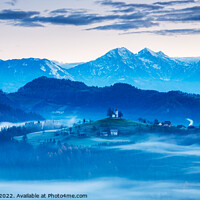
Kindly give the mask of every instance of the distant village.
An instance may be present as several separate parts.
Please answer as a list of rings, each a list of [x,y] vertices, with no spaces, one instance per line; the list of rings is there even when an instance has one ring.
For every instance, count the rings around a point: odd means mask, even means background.
[[[170,121],[158,122],[160,121],[156,119],[152,122],[142,118],[138,118],[138,121],[143,124],[149,125],[155,127],[172,128],[176,128],[180,130],[192,130],[199,129],[199,127],[197,127],[193,126],[193,123],[189,123],[191,124],[187,127],[183,125],[181,125],[173,126],[172,122]],[[114,136],[119,136],[120,132],[117,128],[111,127],[113,128],[107,127],[102,127],[104,128],[99,128],[97,135],[97,136],[104,137]],[[116,108],[117,109],[113,109],[109,108],[107,112],[107,115],[108,119],[117,120],[118,120],[122,119],[123,115],[123,114],[121,111]],[[74,127],[79,127],[80,124],[85,124],[93,122],[90,120],[83,119],[82,123],[80,120],[79,122],[74,124]],[[80,136],[87,136],[87,131],[86,129],[84,130],[77,130],[76,133],[77,134]],[[71,131],[67,134],[71,134],[72,131]],[[94,131],[96,131],[95,128]]]
[[[159,130],[174,131],[178,130],[183,131],[193,130],[196,131],[200,130],[200,127],[195,127],[192,120],[188,119],[190,123],[188,127],[181,125],[173,126],[173,124],[169,121],[160,122],[160,121],[156,119],[152,122],[142,118],[138,118],[138,123],[134,121],[124,119],[121,111],[117,109],[113,109],[109,108],[107,111],[107,118],[103,121],[110,120],[107,124],[102,126],[102,124],[94,125],[93,121],[84,119],[79,121],[75,123],[70,127],[65,126],[53,120],[30,122],[24,123],[24,125],[20,126],[5,127],[0,129],[1,135],[5,137],[9,135],[10,137],[18,135],[24,135],[24,139],[26,139],[26,135],[30,133],[37,132],[43,132],[46,130],[59,130],[55,134],[55,136],[62,135],[72,135],[76,136],[85,137],[91,135],[99,137],[115,137],[120,135],[121,131],[121,125],[116,123],[111,122],[129,121],[135,124],[131,126],[140,128],[140,131],[145,131],[144,126],[149,128],[148,130],[153,127],[153,130]],[[132,133],[139,131],[136,129],[131,129],[127,128],[130,132],[134,132]],[[156,129],[157,126],[163,129]]]
[[[158,122],[160,121],[156,119],[155,118],[154,122],[147,121],[144,119],[140,118],[137,120],[143,123],[148,123],[155,126],[166,127],[175,127],[179,129],[196,129],[200,127],[197,127],[193,126],[193,122],[191,119],[190,122],[189,126],[186,127],[186,126],[179,124],[181,125],[173,126],[173,125],[171,121]]]

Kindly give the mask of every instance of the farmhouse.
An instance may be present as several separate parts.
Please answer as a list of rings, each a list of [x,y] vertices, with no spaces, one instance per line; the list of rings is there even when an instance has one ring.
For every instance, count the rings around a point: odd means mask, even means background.
[[[172,127],[172,123],[169,121],[165,121],[163,124],[164,127]]]
[[[101,131],[100,134],[100,136],[104,137],[108,137],[108,132],[106,131]]]
[[[87,136],[85,131],[80,131],[78,135],[83,137],[86,136]]]
[[[177,125],[177,128],[181,129],[185,129],[186,127],[183,125]]]
[[[110,131],[110,135],[113,136],[118,136],[118,130],[116,129],[111,129]]]
[[[100,136],[104,137],[113,136],[118,136],[119,132],[118,129],[105,129],[100,131]]]
[[[195,126],[188,126],[188,129],[192,130],[190,129],[195,129]]]

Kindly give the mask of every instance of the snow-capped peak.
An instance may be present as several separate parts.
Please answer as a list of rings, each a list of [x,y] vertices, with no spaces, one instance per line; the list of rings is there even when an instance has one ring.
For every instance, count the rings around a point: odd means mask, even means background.
[[[156,53],[158,56],[163,57],[169,57],[161,51],[160,51]]]
[[[141,52],[140,50],[138,54],[139,56],[149,54],[156,57],[159,55],[157,53],[148,48],[145,48],[141,50]]]
[[[117,48],[110,51],[106,54],[108,57],[118,57],[119,56],[125,59],[128,59],[129,57],[135,55],[133,53],[124,47],[120,47],[122,48]]]
[[[118,48],[118,54],[122,57],[126,56],[125,57],[128,55],[131,56],[129,55],[133,55],[133,53],[124,47],[120,47],[122,48]]]

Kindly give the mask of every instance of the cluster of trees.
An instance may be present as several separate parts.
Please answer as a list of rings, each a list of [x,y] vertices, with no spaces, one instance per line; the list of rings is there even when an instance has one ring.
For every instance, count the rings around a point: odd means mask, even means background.
[[[25,136],[24,139],[26,138],[26,134],[38,131],[40,131],[42,127],[37,124],[41,124],[39,122],[36,124],[34,124],[30,126],[31,125],[27,124],[24,126],[14,126],[6,128],[2,128],[0,132],[0,142],[4,141],[8,141],[12,140],[13,137],[18,136]]]
[[[114,113],[115,115],[115,110],[113,108],[109,108],[107,111],[107,116],[111,118]],[[118,117],[121,118],[123,117],[123,113],[120,111],[118,111]]]
[[[154,125],[158,125],[159,124],[159,120],[157,119],[156,118],[153,122],[148,120],[144,118],[140,118],[142,117],[138,118],[138,121],[142,123],[146,123]]]
[[[38,114],[32,113],[27,113],[22,110],[14,108],[10,106],[5,104],[1,104],[1,101],[0,104],[0,121],[17,122],[21,121],[36,120],[42,120],[45,119]]]
[[[91,148],[68,145],[67,143],[63,144],[59,143],[55,144],[56,141],[50,140],[39,146],[34,148],[24,141],[22,142],[13,141],[1,144],[0,149],[1,154],[0,159],[0,175],[1,179],[27,180],[70,179],[84,179],[102,177],[127,177],[136,180],[141,180],[161,178],[157,176],[162,173],[163,177],[167,180],[171,177],[175,177],[179,179],[185,180],[186,177],[182,176],[182,170],[174,170],[174,165],[168,165],[168,170],[166,170],[166,165],[161,162],[161,159],[154,159],[153,154],[150,155],[146,153],[142,154],[134,151],[118,151],[110,149],[105,151],[102,147]],[[183,163],[180,163],[180,169],[187,167],[187,163],[183,159]],[[196,174],[187,176],[188,179],[196,176]],[[168,163],[169,159],[174,159],[170,157],[164,162]],[[171,172],[169,178],[169,171]]]
[[[24,121],[33,120],[41,120],[44,118],[38,114],[32,113],[28,113],[16,107],[16,104],[9,99],[7,94],[0,90],[0,123],[1,121],[14,122]]]
[[[48,121],[42,122],[38,121],[36,122],[28,122],[24,124],[26,125],[20,126],[15,126],[2,128],[0,131],[0,142],[3,141],[8,140],[12,140],[13,137],[17,136],[26,136],[26,134],[32,133],[34,132],[46,130],[57,129],[63,128],[63,125],[58,124],[54,124],[54,121]],[[27,137],[23,137],[25,138]]]
[[[152,122],[144,118],[140,118],[142,117],[138,118],[138,121],[142,123],[154,124]]]

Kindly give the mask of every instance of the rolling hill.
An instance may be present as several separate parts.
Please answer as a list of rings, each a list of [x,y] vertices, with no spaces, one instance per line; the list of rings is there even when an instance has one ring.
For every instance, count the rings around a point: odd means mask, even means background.
[[[132,119],[136,119],[139,117],[146,117],[151,119],[160,118],[158,119],[181,120],[185,120],[185,118],[191,118],[195,120],[200,120],[200,95],[195,95],[184,93],[178,91],[164,92],[159,92],[151,90],[144,90],[138,89],[128,84],[120,83],[115,84],[109,87],[89,87],[83,83],[67,80],[61,80],[52,78],[42,77],[30,82],[16,92],[8,95],[10,99],[20,105],[22,109],[29,111],[34,111],[46,116],[50,116],[57,111],[61,112],[65,115],[69,115],[74,114],[83,117],[91,117],[92,119],[101,117],[105,117],[108,108],[118,108],[123,111],[124,115],[125,116]]]
[[[16,107],[15,106],[15,102],[12,102],[7,96],[7,95],[0,90],[0,122],[23,122],[33,120],[41,120],[45,119],[41,116],[37,114],[33,113],[27,113],[20,109]]]

